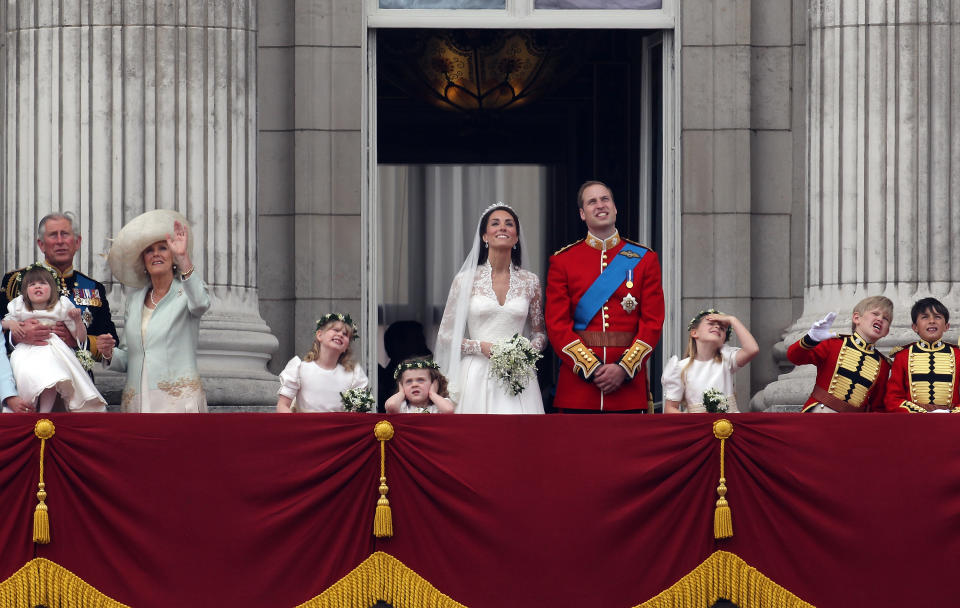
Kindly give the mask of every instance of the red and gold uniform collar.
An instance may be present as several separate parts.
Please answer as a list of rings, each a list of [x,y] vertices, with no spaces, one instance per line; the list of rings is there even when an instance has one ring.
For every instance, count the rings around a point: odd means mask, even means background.
[[[938,340],[934,343],[930,343],[921,339],[916,342],[915,344],[919,350],[931,352],[936,352],[943,349],[945,345],[942,340]]]
[[[611,249],[621,243],[618,231],[615,231],[613,235],[605,239],[601,239],[593,235],[588,231],[585,243],[592,248],[603,251]]]
[[[868,342],[857,333],[854,331],[849,337],[851,342],[858,348],[864,352],[869,353],[874,353],[874,344]]]

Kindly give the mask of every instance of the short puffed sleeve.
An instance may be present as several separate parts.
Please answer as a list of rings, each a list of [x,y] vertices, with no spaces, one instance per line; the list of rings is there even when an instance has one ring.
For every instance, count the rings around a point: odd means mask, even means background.
[[[278,391],[278,395],[284,396],[290,398],[291,400],[296,398],[300,389],[300,370],[301,360],[298,356],[294,356],[288,363],[279,375],[281,385]]]
[[[742,348],[725,345],[721,349],[721,356],[724,362],[724,367],[734,373],[739,370],[739,366],[737,364],[737,354]]]
[[[683,401],[684,395],[684,389],[681,374],[682,369],[679,360],[677,356],[672,356],[666,364],[661,378],[664,399],[679,402]]]
[[[358,364],[353,371],[350,387],[348,388],[367,388],[369,384],[368,378],[362,368]]]

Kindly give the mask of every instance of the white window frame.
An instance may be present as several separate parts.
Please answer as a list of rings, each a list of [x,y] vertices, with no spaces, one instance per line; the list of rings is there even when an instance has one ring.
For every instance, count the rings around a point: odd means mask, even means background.
[[[676,8],[678,0],[662,0],[661,9],[632,10],[534,9],[535,0],[506,0],[506,9],[380,9],[378,0],[366,0],[367,24],[369,28],[393,27],[404,28],[511,28],[534,29],[540,28],[573,29],[673,29],[676,23]]]
[[[364,270],[361,274],[361,305],[367,314],[362,332],[370,339],[362,340],[362,357],[369,370],[375,370],[378,358],[378,259],[377,240],[379,221],[376,203],[379,199],[377,179],[376,82],[376,29],[384,28],[621,29],[660,29],[662,34],[662,107],[663,157],[662,184],[662,251],[659,251],[666,308],[666,315],[661,341],[665,354],[680,354],[683,348],[681,310],[681,217],[680,58],[680,41],[675,10],[678,0],[664,0],[660,10],[533,10],[534,0],[506,0],[506,10],[478,10],[456,9],[434,10],[404,9],[379,9],[379,0],[366,0],[366,10],[362,17],[365,34],[362,44],[364,81],[362,97],[361,140],[363,144],[363,182],[361,186],[361,244]],[[641,186],[646,186],[651,169],[651,160],[644,147],[641,156]],[[645,217],[641,219],[637,235],[649,236],[651,230]],[[650,98],[646,94],[642,99],[644,116],[649,116]],[[376,393],[376,375],[371,372],[371,385]],[[642,137],[649,136],[649,129],[644,129]]]

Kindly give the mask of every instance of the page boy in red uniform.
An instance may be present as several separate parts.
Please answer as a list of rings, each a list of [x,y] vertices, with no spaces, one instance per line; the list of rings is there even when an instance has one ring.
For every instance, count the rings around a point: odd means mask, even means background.
[[[893,315],[893,302],[884,296],[872,296],[860,301],[855,307],[853,313],[852,334],[838,336],[829,329],[837,315],[833,311],[819,321],[815,322],[808,333],[788,348],[787,358],[796,365],[811,364],[817,366],[817,375],[813,392],[802,408],[802,412],[819,413],[882,411],[884,394],[890,368],[889,362],[873,345],[888,334]]]
[[[941,338],[949,328],[949,310],[937,299],[931,297],[918,300],[911,309],[912,327],[920,339],[894,351],[891,375],[887,385],[884,405],[888,411],[909,413],[946,412],[960,413],[960,397],[958,393],[958,380],[960,376],[960,349],[955,345],[943,342]]]

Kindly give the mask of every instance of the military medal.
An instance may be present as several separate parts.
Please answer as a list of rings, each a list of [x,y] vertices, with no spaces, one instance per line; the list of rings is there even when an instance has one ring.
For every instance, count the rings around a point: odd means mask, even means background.
[[[636,299],[633,295],[629,293],[621,300],[621,306],[628,314],[633,312],[636,308],[638,303]]]
[[[634,285],[633,280],[633,269],[631,268],[627,270],[627,279],[626,284],[625,284],[628,289],[632,289]]]
[[[89,308],[83,310],[81,317],[83,322],[86,327],[89,327],[93,321],[93,316]]]

